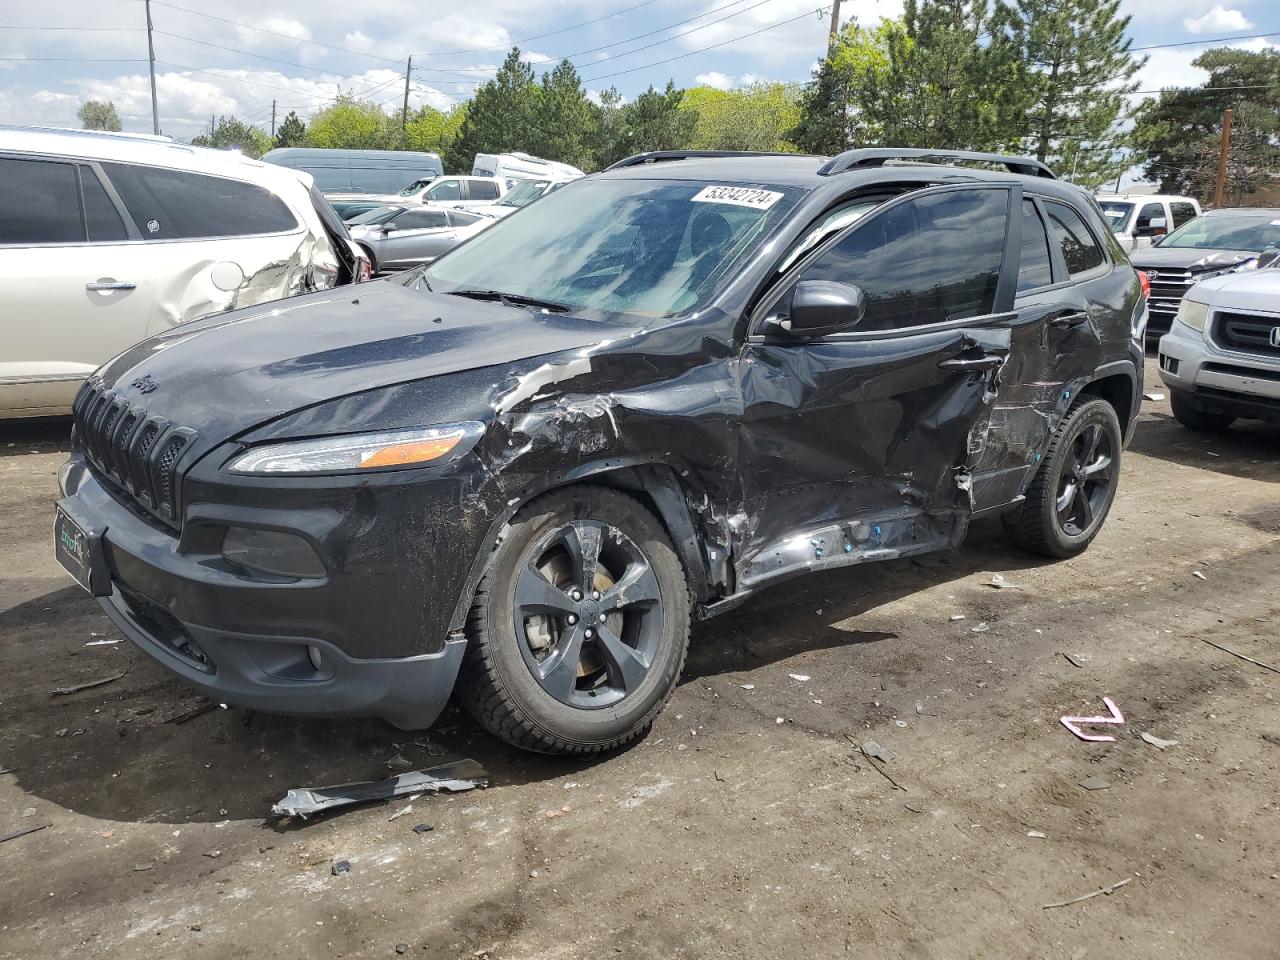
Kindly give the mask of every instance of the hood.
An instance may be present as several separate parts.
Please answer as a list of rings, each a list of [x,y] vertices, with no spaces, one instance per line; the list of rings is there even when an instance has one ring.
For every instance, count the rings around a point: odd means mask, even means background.
[[[1280,313],[1280,269],[1261,269],[1215,277],[1196,284],[1187,294],[1189,298],[1223,309]]]
[[[1185,269],[1195,272],[1220,269],[1257,257],[1257,251],[1225,250],[1212,250],[1200,248],[1179,248],[1149,247],[1133,251],[1130,255],[1130,261],[1133,266],[1140,269],[1161,268]]]
[[[407,288],[398,281],[379,281],[297,298],[187,323],[139,344],[108,363],[94,376],[119,395],[198,433],[202,451],[259,424],[320,402],[395,384],[466,370],[500,365],[595,344],[633,331],[619,326]]]

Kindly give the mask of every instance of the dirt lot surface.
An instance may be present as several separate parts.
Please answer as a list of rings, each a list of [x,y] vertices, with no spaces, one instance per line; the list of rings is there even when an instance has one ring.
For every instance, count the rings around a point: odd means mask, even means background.
[[[0,957],[465,957],[1274,958],[1280,955],[1280,677],[1201,640],[1280,667],[1280,432],[1250,424],[1213,439],[1184,431],[1157,401],[1146,405],[1109,524],[1089,553],[1068,563],[1041,563],[1011,549],[998,522],[979,524],[958,553],[836,571],[774,590],[725,617],[697,625],[684,680],[650,736],[629,750],[588,763],[539,758],[506,749],[451,710],[425,743],[484,763],[493,777],[489,790],[415,801],[411,815],[389,819],[403,804],[375,804],[299,825],[266,819],[286,788],[384,777],[395,754],[423,767],[441,760],[382,722],[307,722],[225,709],[166,724],[201,699],[123,641],[100,612],[52,562],[50,515],[65,427],[0,427],[0,522],[6,534],[0,582],[0,790],[0,834],[48,823],[49,828],[0,844]],[[1102,714],[1109,695],[1126,717],[1114,743],[1082,743],[1057,722],[1060,716]],[[895,754],[888,762],[870,762],[850,743],[873,739]],[[63,697],[50,690],[125,672],[116,682]],[[1046,907],[1127,880],[1112,893],[1063,907]],[[1138,737],[1144,732],[1177,743],[1161,748]],[[997,572],[1013,587],[988,586]]]

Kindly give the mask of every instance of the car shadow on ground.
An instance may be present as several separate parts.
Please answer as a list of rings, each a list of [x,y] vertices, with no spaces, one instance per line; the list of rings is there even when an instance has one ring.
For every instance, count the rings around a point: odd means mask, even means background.
[[[1148,413],[1138,427],[1128,449],[1132,453],[1230,476],[1275,482],[1280,481],[1280,426],[1254,421],[1239,420],[1229,429],[1220,433],[1209,433],[1190,430],[1165,413]]]
[[[49,453],[69,450],[72,422],[69,417],[26,420],[0,420],[0,457],[22,456],[34,453]]]
[[[419,770],[465,756],[485,765],[495,787],[579,775],[618,754],[591,759],[544,757],[517,750],[490,736],[453,703],[430,732],[406,733],[374,719],[311,720],[216,708],[182,722],[173,719],[208,702],[127,642],[86,648],[86,643],[118,637],[93,602],[73,588],[62,588],[0,613],[0,633],[15,640],[0,652],[0,665],[11,686],[0,704],[3,729],[0,766],[11,769],[19,787],[33,796],[89,817],[112,821],[201,822],[263,818],[288,789],[387,778],[406,766]],[[863,643],[893,643],[893,632],[857,630],[849,621],[918,590],[985,571],[1022,570],[1036,561],[1008,549],[998,521],[977,524],[961,551],[822,572],[767,592],[721,617],[695,624],[684,682],[760,669],[804,652]],[[51,696],[53,688],[124,673],[110,683],[69,695]]]

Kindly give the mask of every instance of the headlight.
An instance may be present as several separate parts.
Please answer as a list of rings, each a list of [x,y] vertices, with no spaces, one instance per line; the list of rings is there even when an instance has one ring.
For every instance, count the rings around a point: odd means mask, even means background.
[[[439,460],[451,453],[464,441],[473,442],[483,431],[483,424],[476,422],[464,422],[432,427],[266,444],[246,451],[229,462],[226,468],[236,473],[259,474],[290,474],[327,473],[419,465]]]
[[[1209,309],[1209,305],[1184,298],[1180,304],[1177,315],[1177,321],[1197,331],[1203,331],[1206,325]]]

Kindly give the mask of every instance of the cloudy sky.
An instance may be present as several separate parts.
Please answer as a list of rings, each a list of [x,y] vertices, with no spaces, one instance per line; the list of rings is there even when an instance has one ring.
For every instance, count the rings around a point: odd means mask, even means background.
[[[391,0],[222,0],[217,5],[197,0],[152,0],[160,120],[163,132],[184,139],[207,127],[211,114],[235,115],[267,128],[274,99],[279,117],[295,109],[303,118],[330,103],[340,89],[396,110],[401,102],[406,57],[415,58],[410,101],[448,107],[489,76],[513,43],[536,67],[568,56],[592,91],[614,86],[627,97],[672,78],[680,85],[706,83],[725,88],[755,79],[803,81],[825,46],[827,24],[816,0],[476,0],[466,4]],[[77,126],[75,111],[86,98],[110,99],[116,104],[126,130],[151,131],[144,6],[142,0],[59,0],[42,6],[24,2],[8,13],[0,27],[0,122]],[[1211,38],[1278,32],[1267,40],[1239,41],[1243,48],[1280,43],[1280,5],[1274,0],[1122,0],[1122,9],[1133,16],[1134,46],[1191,43],[1153,50],[1141,78],[1143,89],[1195,83],[1202,77],[1189,64]],[[901,0],[845,0],[842,15],[868,25],[901,12]]]

